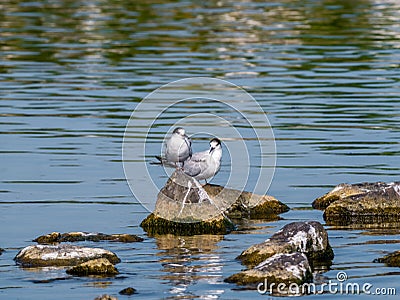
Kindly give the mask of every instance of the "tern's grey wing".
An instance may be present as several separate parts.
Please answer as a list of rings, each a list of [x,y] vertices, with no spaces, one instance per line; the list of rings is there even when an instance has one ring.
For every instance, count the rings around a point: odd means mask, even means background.
[[[205,160],[205,159],[207,156],[209,152],[210,151],[205,151],[201,152],[197,152],[192,154],[192,156],[191,160],[194,161],[198,161]]]
[[[198,161],[190,159],[186,161],[185,160],[183,167],[183,169],[184,173],[188,175],[193,177],[196,176],[201,173],[202,168],[201,167],[201,163],[202,165],[203,161],[197,160]]]

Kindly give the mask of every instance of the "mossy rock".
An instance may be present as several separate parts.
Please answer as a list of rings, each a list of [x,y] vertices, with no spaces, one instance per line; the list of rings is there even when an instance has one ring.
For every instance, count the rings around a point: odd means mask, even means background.
[[[179,222],[170,221],[155,215],[152,213],[141,222],[140,226],[147,232],[149,236],[164,234],[169,234],[189,236],[193,235],[208,234],[226,234],[235,229],[233,223],[224,217],[222,215],[218,217],[211,220],[202,221],[190,220],[192,219],[184,220],[179,220]]]
[[[120,291],[119,292],[120,295],[132,295],[137,293],[137,290],[135,288],[129,287],[127,288],[126,288]]]
[[[340,197],[337,195],[325,195],[323,196],[318,198],[312,203],[312,207],[315,209],[323,210],[327,208],[329,205],[338,200],[340,200]]]
[[[101,258],[93,260],[92,260],[82,263],[67,270],[67,274],[79,276],[87,276],[91,275],[106,276],[114,276],[118,274],[119,273],[112,263],[105,258]]]
[[[400,267],[400,251],[396,251],[394,252],[389,254],[384,256],[384,257],[374,260],[374,262],[383,263],[390,267]]]
[[[384,198],[380,194],[376,195],[365,195],[361,198],[353,199],[344,199],[333,203],[325,209],[323,216],[328,225],[339,225],[362,224],[373,224],[399,222],[400,220],[400,198]]]

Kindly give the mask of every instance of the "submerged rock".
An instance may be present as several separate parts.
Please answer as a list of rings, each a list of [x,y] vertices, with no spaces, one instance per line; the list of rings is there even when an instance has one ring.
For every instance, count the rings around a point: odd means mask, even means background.
[[[118,300],[118,298],[107,294],[103,294],[103,295],[97,297],[93,300]]]
[[[265,219],[276,220],[274,219],[279,219],[278,213],[279,214],[289,211],[289,207],[270,195],[259,195],[249,192],[226,188],[216,185],[207,184],[203,187],[211,198],[218,197],[224,199],[232,199],[230,200],[226,201],[233,204],[227,208],[226,214],[231,218],[242,218]]]
[[[266,289],[269,289],[269,284],[285,283],[287,284],[294,283],[299,285],[308,282],[312,281],[312,272],[307,258],[305,254],[297,252],[292,253],[278,253],[270,257],[251,269],[246,270],[230,276],[223,281],[240,285],[244,285],[252,287],[256,287],[261,284],[267,285]]]
[[[136,293],[136,289],[132,288],[133,287],[130,287],[126,288],[120,291],[119,294],[122,295],[132,295]]]
[[[328,225],[370,224],[374,223],[391,222],[396,222],[400,221],[400,182],[384,183],[380,181],[375,183],[343,184],[338,185],[334,189],[323,196],[316,199],[313,203],[313,207],[319,209],[324,209],[324,218]]]
[[[241,253],[238,258],[246,265],[251,267],[256,265],[268,258],[279,253],[289,253],[300,252],[305,254],[313,267],[323,265],[330,265],[334,255],[328,240],[328,235],[326,231],[320,223],[316,221],[309,221],[307,222],[294,222],[286,225],[267,240],[259,244],[253,245]]]
[[[390,267],[400,267],[400,250],[386,255],[385,256],[374,260],[374,262],[383,263]]]
[[[224,188],[220,186],[210,185],[202,186],[193,178],[185,174],[181,171],[177,170],[171,176],[164,187],[159,193],[154,211],[141,224],[142,228],[151,235],[156,234],[163,234],[170,233],[180,235],[209,234],[226,234],[235,228],[233,223],[227,218],[232,216],[241,217],[245,214],[250,216],[262,218],[278,218],[277,214],[288,210],[288,207],[272,197],[268,196],[262,196],[236,190]]]
[[[102,241],[123,242],[123,243],[140,242],[144,239],[135,235],[127,234],[107,234],[99,233],[77,232],[72,232],[64,233],[54,232],[46,235],[40,236],[32,241],[42,244],[51,244],[65,242],[90,241],[97,242]]]
[[[118,274],[119,272],[109,260],[105,258],[98,258],[100,259],[96,259],[85,262],[78,265],[74,266],[66,271],[68,274],[80,276],[96,275],[105,276],[113,276]]]
[[[99,258],[107,258],[111,263],[115,264],[120,262],[120,259],[112,252],[104,249],[83,247],[66,244],[64,245],[34,245],[26,247],[19,252],[14,259],[16,263],[24,267],[34,267],[57,266],[72,266],[91,260]]]

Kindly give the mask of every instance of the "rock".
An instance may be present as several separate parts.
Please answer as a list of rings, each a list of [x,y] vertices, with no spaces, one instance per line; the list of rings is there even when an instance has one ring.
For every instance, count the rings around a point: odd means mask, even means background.
[[[116,297],[105,294],[102,295],[97,297],[93,300],[118,300],[118,298]]]
[[[33,242],[36,242],[40,244],[49,244],[58,243],[61,238],[61,233],[57,232],[53,232],[51,233],[46,235],[40,236],[33,240]]]
[[[232,199],[230,200],[226,201],[233,204],[227,208],[226,214],[231,218],[236,218],[240,219],[242,218],[265,219],[274,220],[279,219],[278,214],[286,212],[290,209],[288,206],[282,203],[272,196],[264,195],[259,195],[244,191],[242,191],[227,188],[217,185],[208,184],[203,187],[211,198],[218,197],[224,199]]]
[[[312,272],[307,258],[305,254],[297,252],[292,253],[278,253],[270,257],[255,267],[230,276],[224,280],[225,282],[234,283],[251,287],[256,287],[261,283],[267,285],[273,283],[275,284],[280,283],[284,283],[289,284],[294,283],[299,285],[308,282],[312,282]]]
[[[72,266],[91,260],[99,258],[107,258],[111,263],[115,264],[120,262],[120,259],[112,252],[104,249],[83,247],[66,244],[64,245],[34,245],[26,247],[19,252],[14,259],[16,263],[24,267],[34,267],[57,266]]]
[[[170,233],[178,235],[211,234],[226,234],[235,228],[234,224],[226,217],[237,217],[241,218],[246,215],[252,217],[274,219],[279,218],[277,214],[288,210],[288,207],[272,197],[268,196],[262,196],[209,184],[203,187],[193,178],[187,175],[178,169],[171,176],[164,187],[159,193],[154,211],[141,224],[142,227],[149,235]]]
[[[400,251],[396,251],[392,253],[391,253],[380,258],[374,260],[374,262],[383,263],[390,267],[400,267]]]
[[[211,200],[206,192],[196,180],[180,171],[175,171],[171,176],[161,191],[159,192],[154,212],[149,215],[146,219],[142,221],[141,226],[149,235],[161,234],[165,234],[169,233],[179,235],[212,234],[225,234],[234,229],[233,223],[225,217],[221,208],[225,206],[225,203],[216,203]]]
[[[400,182],[385,183],[381,182],[375,183],[343,184],[338,185],[334,189],[323,196],[316,199],[313,203],[313,207],[319,209],[324,209],[324,219],[328,225],[370,224],[388,222],[400,222]]]
[[[326,231],[320,223],[316,221],[310,221],[306,222],[295,222],[287,224],[270,238],[259,244],[253,245],[241,253],[238,258],[246,265],[251,267],[256,265],[268,258],[279,253],[289,253],[300,252],[306,254],[310,262],[313,267],[318,266],[330,265],[334,255],[328,240],[328,235]]]
[[[0,248],[0,256],[5,250],[1,248]]]
[[[126,288],[120,291],[119,294],[124,295],[131,295],[136,293],[136,289],[132,288],[133,287],[130,287]]]
[[[123,242],[123,243],[140,242],[144,239],[135,235],[127,234],[107,234],[99,233],[77,232],[72,232],[64,233],[54,232],[49,234],[41,236],[32,241],[42,244],[51,244],[65,242],[90,241],[97,242],[102,241]]]
[[[118,274],[119,272],[109,260],[105,258],[99,258],[97,259],[91,260],[72,267],[66,271],[68,274],[80,276],[96,275],[107,276],[113,276]]]

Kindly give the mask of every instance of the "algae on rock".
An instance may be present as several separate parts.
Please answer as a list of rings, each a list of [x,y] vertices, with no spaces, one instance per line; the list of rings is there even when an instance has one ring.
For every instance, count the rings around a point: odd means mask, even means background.
[[[65,271],[67,274],[81,276],[95,275],[104,276],[113,276],[118,274],[119,272],[109,260],[105,258],[100,258],[92,260],[76,265]]]
[[[168,234],[187,236],[205,234],[211,234],[222,235],[228,233],[234,229],[233,223],[223,216],[220,216],[211,220],[194,222],[189,221],[187,222],[176,222],[165,219],[155,215],[156,214],[152,213],[142,221],[140,225],[150,236]]]
[[[136,242],[140,242],[144,239],[136,235],[126,234],[105,234],[101,233],[81,232],[69,232],[65,233],[53,232],[46,235],[40,236],[32,241],[42,244],[52,244],[64,242],[92,241],[93,242],[106,241],[127,243]]]

